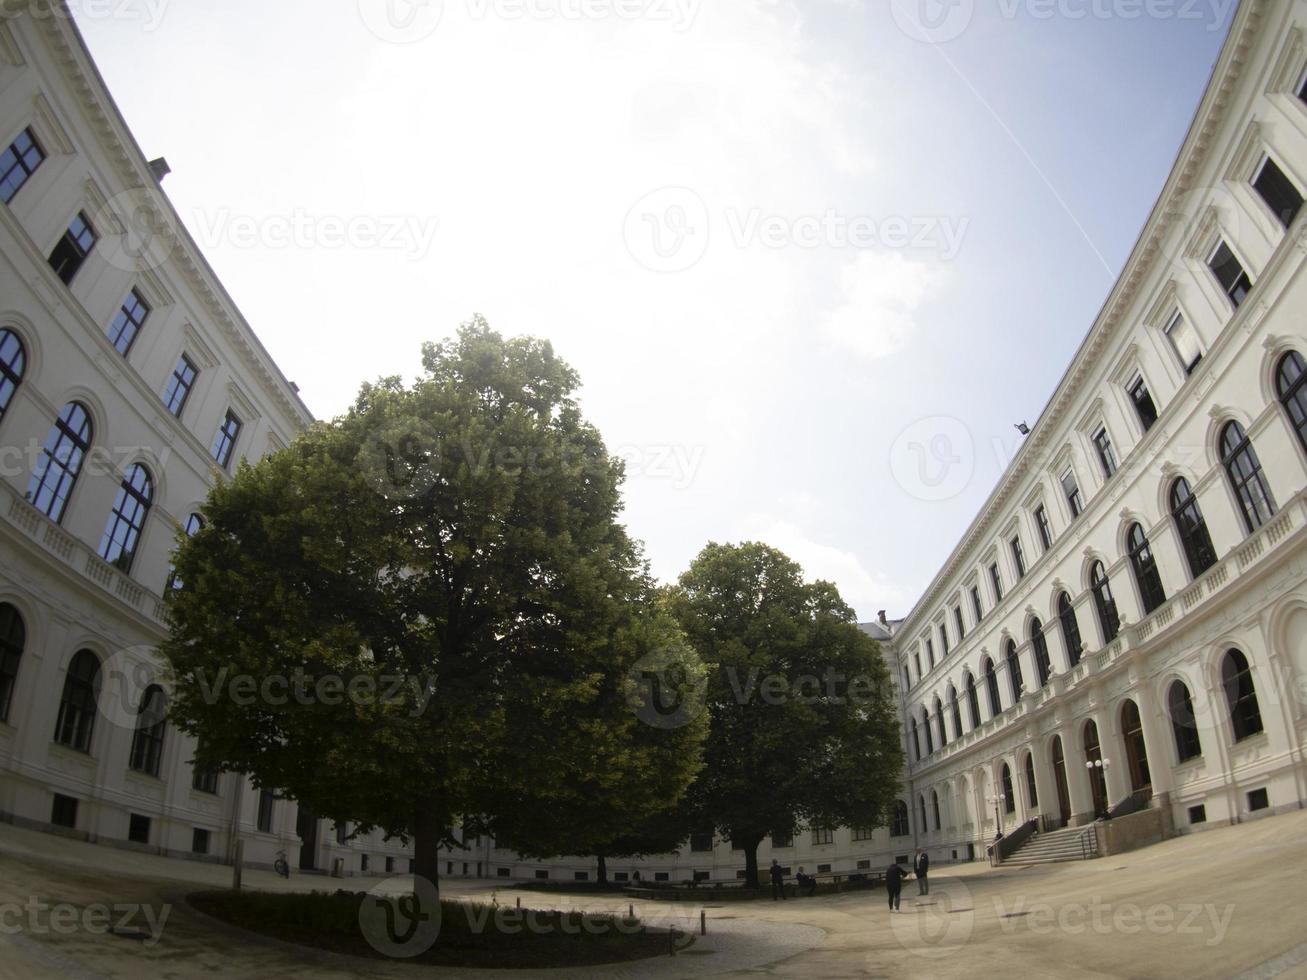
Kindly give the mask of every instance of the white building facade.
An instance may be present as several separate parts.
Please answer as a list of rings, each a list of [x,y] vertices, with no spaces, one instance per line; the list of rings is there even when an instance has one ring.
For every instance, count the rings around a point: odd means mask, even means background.
[[[408,860],[396,841],[337,841],[335,830],[234,775],[193,772],[193,742],[160,721],[167,691],[146,693],[139,679],[159,673],[153,650],[166,634],[161,600],[173,582],[169,559],[178,529],[192,527],[209,488],[239,463],[288,444],[312,417],[250,329],[184,229],[112,101],[63,3],[32,3],[0,22],[0,820],[156,852],[227,861],[240,834],[248,860],[266,865],[284,848],[292,865],[329,869],[338,857],[356,872],[368,854],[376,867]]]

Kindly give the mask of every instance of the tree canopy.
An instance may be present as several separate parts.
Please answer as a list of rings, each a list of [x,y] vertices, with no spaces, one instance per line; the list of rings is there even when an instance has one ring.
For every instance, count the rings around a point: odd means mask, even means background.
[[[437,880],[436,848],[471,814],[488,826],[530,810],[533,849],[595,850],[612,825],[577,826],[574,814],[605,800],[628,819],[655,797],[676,799],[698,768],[703,724],[652,730],[630,708],[633,672],[642,660],[685,642],[674,622],[661,611],[638,546],[619,521],[623,470],[572,398],[580,379],[546,341],[503,338],[477,318],[451,341],[423,346],[423,373],[407,386],[395,377],[364,385],[352,409],[214,487],[203,509],[204,527],[181,544],[175,566],[182,586],[171,598],[172,636],[162,649],[173,674],[172,718],[199,741],[197,765],[249,773],[259,785],[284,791],[317,815],[413,838],[417,874]]]
[[[888,673],[877,643],[858,627],[853,613],[829,582],[805,583],[799,566],[776,549],[755,542],[737,545],[709,543],[682,576],[669,597],[673,613],[708,669],[706,699],[710,723],[704,768],[687,793],[686,804],[703,830],[718,829],[745,851],[747,883],[757,886],[757,848],[766,835],[791,836],[800,825],[872,827],[885,824],[892,814],[903,758]]]

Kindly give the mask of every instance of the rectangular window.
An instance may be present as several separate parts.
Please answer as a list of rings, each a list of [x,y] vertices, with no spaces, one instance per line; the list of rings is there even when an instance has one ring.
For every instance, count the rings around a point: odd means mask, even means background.
[[[1100,426],[1093,434],[1092,440],[1099,458],[1105,477],[1109,479],[1117,472],[1118,464],[1110,438],[1104,427]]]
[[[272,791],[264,789],[260,791],[258,806],[257,828],[261,833],[272,833],[274,808],[276,796]]]
[[[926,639],[925,645],[929,667],[928,669],[933,670],[935,665],[935,660],[933,643],[930,639]]]
[[[1073,469],[1068,468],[1061,477],[1061,482],[1073,519],[1077,518],[1084,511],[1084,504]]]
[[[199,828],[193,828],[192,852],[196,854],[208,855],[210,847],[210,830]]]
[[[773,849],[789,848],[793,846],[793,837],[789,834],[779,834],[773,833],[771,839],[771,845]]]
[[[540,869],[534,872],[535,879],[540,880],[547,880],[549,876],[548,870]],[[449,869],[452,874],[452,863]]]
[[[1253,812],[1269,808],[1268,789],[1262,788],[1251,791],[1247,794],[1248,806],[1249,811]]]
[[[982,601],[978,586],[972,586],[970,590],[976,622],[980,623],[984,617]]]
[[[1165,329],[1164,332],[1180,360],[1187,374],[1191,374],[1203,356],[1196,333],[1193,328],[1184,318],[1182,314],[1177,313]]]
[[[949,641],[946,622],[941,622],[939,628],[941,643],[941,656],[946,658],[949,652]]]
[[[181,355],[162,397],[167,410],[176,417],[180,417],[191,392],[198,373],[197,369],[185,354]]]
[[[1026,565],[1023,550],[1019,536],[1014,536],[1010,542],[1010,546],[1017,580],[1023,579],[1026,574]]]
[[[710,871],[693,871],[693,882],[706,882],[710,880]]]
[[[387,874],[394,873],[395,865],[395,860],[393,856],[387,856],[385,859],[385,869]]]
[[[828,845],[833,843],[833,830],[829,828],[820,826],[811,827],[812,841],[813,845]]]
[[[1002,600],[1003,594],[1003,589],[1000,571],[997,563],[992,563],[989,568],[990,576],[996,603]]]
[[[1209,257],[1208,265],[1222,289],[1236,308],[1240,305],[1252,287],[1251,281],[1243,267],[1226,242],[1222,239]]]
[[[1048,551],[1052,545],[1052,537],[1051,526],[1045,506],[1041,504],[1036,507],[1034,514],[1039,538],[1044,552]]]
[[[1299,99],[1306,103],[1307,103],[1307,73],[1305,73],[1297,89],[1297,95]]]
[[[913,655],[915,668],[916,668],[916,675],[919,680],[923,675],[920,656],[919,652],[914,651]]]
[[[370,863],[370,856],[367,854],[360,854],[360,871],[365,873],[369,871]],[[466,864],[464,867],[464,872],[466,875]]]
[[[215,435],[211,449],[212,458],[217,462],[220,467],[227,468],[232,457],[235,444],[239,436],[242,423],[229,408]]]
[[[670,874],[667,872],[655,872],[654,879],[657,882],[666,882],[670,880]]]
[[[965,631],[964,620],[961,605],[953,607],[955,627],[959,642],[963,640],[965,636]]]
[[[857,870],[861,871],[870,869],[871,863],[870,859],[857,860]]]
[[[107,337],[119,354],[126,356],[150,312],[150,308],[136,289],[132,289],[123,301],[120,310],[107,329]]]
[[[871,840],[875,831],[871,828],[863,827],[856,827],[852,829],[853,839],[856,842]]]
[[[148,816],[132,813],[129,818],[128,841],[140,844],[149,844],[151,820]]]
[[[613,876],[615,882],[627,882],[630,880],[630,876],[628,872],[615,872]],[[509,869],[505,868],[499,869],[501,877],[509,877],[508,873]]]
[[[0,156],[0,201],[8,204],[44,160],[45,156],[31,129],[27,128],[22,131]]]
[[[348,822],[341,822],[334,825],[336,843],[339,845],[347,845],[349,840],[348,829]]]
[[[97,235],[85,214],[79,212],[52,251],[48,260],[51,267],[66,285],[70,284],[97,241]]]
[[[53,795],[51,822],[54,826],[75,829],[78,806],[78,799],[57,793]]]
[[[1134,406],[1144,432],[1149,431],[1158,418],[1158,413],[1150,392],[1141,376],[1137,376],[1127,388],[1128,393]]]
[[[1253,187],[1286,229],[1291,225],[1303,203],[1303,196],[1294,184],[1271,158],[1267,157],[1252,182]]]
[[[1206,818],[1205,805],[1200,804],[1188,808],[1188,816],[1190,824],[1198,824],[1206,822]]]
[[[690,840],[691,847],[691,851],[698,852],[708,852],[713,850],[714,842],[714,835],[712,831],[693,833]]]
[[[817,872],[820,874],[826,874],[831,873],[832,865],[828,864],[819,864],[817,867]]]
[[[193,790],[213,795],[218,794],[218,775],[217,771],[205,770],[194,766],[193,777]]]

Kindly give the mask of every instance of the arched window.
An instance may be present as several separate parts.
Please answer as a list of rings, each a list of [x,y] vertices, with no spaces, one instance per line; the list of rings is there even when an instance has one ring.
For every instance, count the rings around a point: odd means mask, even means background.
[[[981,716],[977,691],[974,676],[968,671],[965,677],[965,690],[972,731],[981,724]]]
[[[1139,590],[1145,614],[1152,613],[1167,600],[1157,568],[1156,561],[1144,531],[1139,523],[1133,523],[1127,532],[1127,541],[1130,561]]]
[[[1183,682],[1176,680],[1168,689],[1168,708],[1176,745],[1178,761],[1183,762],[1202,755],[1201,744],[1191,697],[1187,687]]]
[[[934,701],[934,707],[939,739],[939,744],[941,748],[945,747],[948,743],[944,712],[942,703],[938,695]]]
[[[1058,610],[1064,641],[1066,647],[1069,666],[1074,667],[1080,662],[1082,643],[1074,606],[1068,593],[1062,592],[1058,599]]]
[[[1025,773],[1029,803],[1032,810],[1038,807],[1038,797],[1033,759],[1033,753],[1027,753],[1025,760]]]
[[[1051,673],[1051,663],[1041,621],[1035,618],[1031,625],[1031,641],[1040,685],[1041,689],[1047,684]]]
[[[921,827],[923,832],[925,832],[929,826],[928,822],[926,802],[923,793],[919,797],[919,802],[921,818]]]
[[[1273,516],[1276,508],[1270,489],[1265,480],[1259,459],[1242,426],[1237,422],[1232,421],[1226,425],[1222,431],[1220,442],[1222,461],[1233,491],[1239,501],[1245,524],[1249,533],[1260,527]]]
[[[934,821],[934,829],[937,831],[941,830],[941,812],[939,799],[936,791],[932,789],[932,801]]]
[[[923,728],[925,737],[926,751],[927,756],[933,754],[934,750],[934,743],[931,728],[931,723],[929,711],[923,706],[922,710],[923,718]]]
[[[125,573],[129,573],[152,500],[153,482],[149,472],[142,464],[134,464],[127,472],[120,487],[100,542],[99,553],[103,559]]]
[[[1006,661],[1008,669],[1014,705],[1021,700],[1024,684],[1015,641],[1009,639],[1006,646]]]
[[[890,837],[903,837],[910,836],[910,829],[907,803],[901,800],[895,800],[894,813],[890,828]]]
[[[57,743],[82,752],[89,752],[96,714],[101,681],[99,660],[89,650],[81,650],[74,655],[67,669],[58,714],[54,739]]]
[[[1132,792],[1139,792],[1151,787],[1151,776],[1141,718],[1137,704],[1131,699],[1127,699],[1121,707],[1121,728],[1124,740]]]
[[[28,486],[26,498],[36,509],[56,523],[60,521],[77,478],[86,452],[92,440],[92,428],[88,411],[79,402],[69,402],[62,410],[47,439]]]
[[[912,744],[915,759],[920,760],[922,756],[920,736],[919,729],[916,718],[912,716],[911,721]]]
[[[1100,626],[1105,642],[1111,642],[1118,635],[1120,624],[1115,602],[1104,566],[1101,561],[1095,561],[1091,569],[1091,588],[1093,592]]]
[[[996,716],[1002,712],[997,674],[992,659],[986,657],[982,667],[985,677],[991,717]]]
[[[1296,351],[1290,351],[1280,360],[1276,374],[1276,384],[1278,396],[1285,409],[1303,447],[1307,450],[1307,361]],[[4,399],[0,398],[0,412]]]
[[[0,605],[0,721],[8,721],[9,713],[20,663],[25,647],[26,633],[24,621],[16,608],[12,604],[4,603]]]
[[[1170,493],[1171,512],[1193,577],[1197,578],[1217,561],[1216,554],[1202,512],[1189,484],[1184,478],[1178,478],[1172,485]]]
[[[0,420],[2,420],[14,394],[21,382],[26,363],[26,353],[20,340],[14,332],[8,329],[0,329]]]
[[[1014,814],[1016,807],[1016,802],[1010,767],[1004,762],[1001,773],[1002,781],[1003,806],[1005,814]]]
[[[193,537],[204,525],[203,519],[196,513],[191,513],[187,518],[182,527],[183,531],[188,538]],[[166,591],[172,591],[179,590],[183,584],[181,579],[174,567],[170,572],[167,584]],[[906,667],[905,669],[905,681],[906,679]]]
[[[129,763],[132,770],[154,776],[159,774],[163,745],[166,720],[166,702],[164,692],[159,685],[150,685],[142,696],[132,743]]]
[[[949,702],[950,706],[955,739],[959,738],[963,735],[962,714],[956,689],[950,687],[949,692]]]
[[[1263,729],[1257,698],[1248,661],[1242,652],[1236,649],[1229,649],[1222,664],[1222,680],[1229,707],[1234,738],[1238,741],[1260,733]]]

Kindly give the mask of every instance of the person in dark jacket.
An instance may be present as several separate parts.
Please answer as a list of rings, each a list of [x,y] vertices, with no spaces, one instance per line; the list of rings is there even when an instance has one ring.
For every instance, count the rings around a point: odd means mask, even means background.
[[[907,873],[897,862],[888,867],[885,873],[885,879],[889,908],[891,912],[899,911],[902,886],[903,881]]]
[[[770,876],[772,887],[773,900],[785,900],[784,870],[779,864],[778,860],[773,859],[770,869]]]
[[[917,849],[915,858],[914,867],[915,874],[917,878],[920,895],[929,895],[928,879],[929,859],[928,855],[923,849]]]

